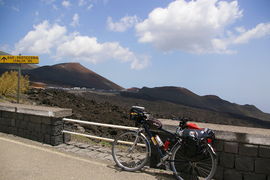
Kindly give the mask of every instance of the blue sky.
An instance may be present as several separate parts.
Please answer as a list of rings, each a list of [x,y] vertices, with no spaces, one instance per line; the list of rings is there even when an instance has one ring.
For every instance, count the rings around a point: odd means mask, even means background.
[[[196,0],[192,1],[184,0],[135,0],[17,0],[0,0],[0,20],[1,24],[0,37],[0,50],[13,54],[36,55],[40,56],[40,65],[50,65],[65,62],[78,62],[101,75],[126,88],[135,87],[179,86],[184,87],[200,95],[215,94],[226,100],[240,104],[253,104],[262,110],[270,113],[270,10],[270,0],[264,0]]]

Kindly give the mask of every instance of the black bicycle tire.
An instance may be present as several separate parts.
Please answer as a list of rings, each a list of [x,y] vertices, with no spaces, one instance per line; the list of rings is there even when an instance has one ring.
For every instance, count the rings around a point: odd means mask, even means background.
[[[118,160],[118,159],[115,152],[115,147],[120,137],[125,135],[128,134],[134,134],[132,135],[137,136],[137,132],[132,131],[128,131],[128,132],[123,133],[116,137],[112,145],[112,155],[114,160],[118,167],[119,167],[124,170],[134,172],[132,171],[137,171],[141,169],[145,166],[149,159],[151,151],[150,146],[150,144],[148,140],[144,135],[140,134],[139,135],[139,136],[143,141],[146,146],[146,157],[141,164],[133,168],[131,168],[126,166]]]
[[[212,165],[211,171],[207,177],[206,176],[205,180],[211,180],[215,174],[215,173],[217,166],[217,159],[215,153],[214,153],[212,148],[210,144],[209,144],[206,150],[207,150],[211,157]],[[177,171],[174,163],[175,157],[175,156],[177,152],[181,146],[181,143],[178,142],[177,145],[176,143],[172,150],[171,161],[171,169],[173,172],[175,176],[178,180],[184,180],[183,177],[181,177]]]

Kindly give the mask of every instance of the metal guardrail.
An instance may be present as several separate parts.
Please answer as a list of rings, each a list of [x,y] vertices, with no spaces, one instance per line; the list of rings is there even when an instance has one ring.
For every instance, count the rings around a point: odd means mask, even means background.
[[[134,127],[123,126],[119,125],[108,124],[92,122],[79,120],[75,119],[63,118],[63,121],[68,122],[70,122],[82,124],[91,125],[105,127],[115,128],[119,129],[132,130],[138,130],[138,128]],[[74,132],[73,131],[63,130],[62,133],[64,133],[69,134],[82,136],[94,139],[106,141],[111,142],[115,141],[113,140],[115,139],[106,138],[98,136],[86,134]],[[118,141],[119,143],[126,144],[133,144],[133,142],[123,141]],[[137,144],[140,146],[146,146],[143,144]]]
[[[108,124],[100,123],[85,121],[73,119],[65,118],[63,118],[63,121],[69,122],[73,122],[83,124],[92,125],[106,127],[116,128],[120,129],[133,130],[138,130],[138,128],[134,127],[123,126],[119,125]]]

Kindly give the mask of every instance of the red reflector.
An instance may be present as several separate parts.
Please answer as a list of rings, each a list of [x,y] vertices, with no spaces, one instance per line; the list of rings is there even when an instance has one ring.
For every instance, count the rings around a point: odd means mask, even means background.
[[[170,143],[170,141],[166,140],[164,144],[164,150],[167,151],[169,147]]]
[[[207,141],[207,143],[212,143],[212,139],[208,138]]]

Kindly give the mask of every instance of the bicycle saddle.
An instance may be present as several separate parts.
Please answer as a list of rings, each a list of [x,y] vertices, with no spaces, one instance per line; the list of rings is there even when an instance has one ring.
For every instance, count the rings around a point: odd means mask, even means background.
[[[157,119],[152,118],[148,120],[149,124],[155,127],[155,128],[160,129],[162,128],[162,123]]]

